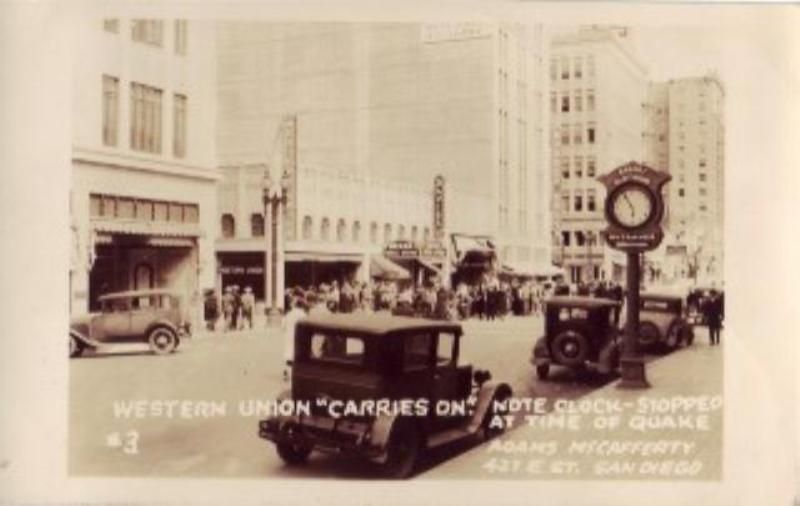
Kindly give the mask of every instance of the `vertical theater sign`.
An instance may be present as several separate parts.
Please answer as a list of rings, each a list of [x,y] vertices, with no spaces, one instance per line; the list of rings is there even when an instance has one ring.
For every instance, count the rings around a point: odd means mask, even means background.
[[[627,308],[623,352],[621,360],[621,388],[648,388],[644,363],[638,349],[640,273],[641,261],[644,252],[656,249],[665,237],[661,225],[665,207],[661,188],[672,179],[670,175],[636,162],[629,162],[597,178],[606,186],[605,217],[608,224],[604,232],[608,246],[625,252],[627,256]]]

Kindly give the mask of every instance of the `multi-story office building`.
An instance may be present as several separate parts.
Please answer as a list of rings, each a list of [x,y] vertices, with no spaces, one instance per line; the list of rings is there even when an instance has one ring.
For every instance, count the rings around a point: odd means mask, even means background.
[[[353,234],[322,233],[326,222],[331,230],[378,227],[376,245],[363,233],[353,246],[363,254],[401,238],[411,239],[416,228],[419,242],[426,227],[433,232],[433,179],[439,173],[445,178],[445,238],[478,236],[483,246],[494,247],[499,262],[524,271],[550,264],[549,206],[550,186],[546,124],[546,45],[542,28],[490,24],[336,23],[271,24],[221,23],[218,41],[220,59],[218,148],[222,167],[269,162],[281,148],[278,132],[287,115],[296,118],[294,137],[299,178],[307,182],[294,181],[287,207],[286,273],[292,273],[294,251],[346,250]],[[260,204],[254,191],[244,203],[223,197],[225,215],[239,208],[257,214]],[[237,240],[247,238],[246,228],[238,228],[218,243],[221,264]],[[302,186],[328,185],[332,191],[310,195]],[[303,244],[306,223],[310,223],[312,242]],[[338,195],[346,194],[356,200],[348,205]],[[263,246],[252,246],[251,253],[263,252]],[[392,185],[401,185],[405,190],[395,193]]]
[[[647,107],[646,161],[654,167],[671,173],[672,181],[666,186],[667,212],[665,223],[668,234],[659,253],[659,270],[668,278],[688,277],[693,278],[722,279],[723,260],[724,167],[724,88],[719,78],[713,74],[705,76],[675,79],[650,85]]]
[[[575,32],[555,36],[552,41],[550,65],[550,103],[552,138],[553,217],[554,261],[567,269],[571,282],[612,278],[619,279],[623,272],[624,259],[605,245],[601,233],[606,226],[602,204],[605,198],[605,187],[595,178],[627,162],[642,160],[643,104],[645,100],[647,70],[636,56],[629,29],[621,27],[592,26],[581,28]]]
[[[215,85],[214,24],[181,20],[124,19],[88,20],[75,29],[76,59],[73,75],[73,135],[71,200],[72,246],[70,277],[71,309],[77,313],[96,307],[99,295],[110,291],[164,287],[181,293],[197,309],[199,288],[214,286],[213,231],[217,224],[216,193],[217,172],[214,145]]]

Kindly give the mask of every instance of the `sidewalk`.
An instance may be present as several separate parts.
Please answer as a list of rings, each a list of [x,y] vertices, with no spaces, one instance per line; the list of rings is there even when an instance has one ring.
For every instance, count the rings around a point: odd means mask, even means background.
[[[647,377],[652,388],[641,390],[625,390],[617,388],[619,379],[572,402],[571,407],[594,405],[596,410],[588,414],[580,414],[580,427],[575,430],[541,423],[532,426],[524,420],[496,440],[479,446],[420,475],[420,479],[550,479],[719,480],[722,475],[723,407],[711,410],[683,405],[675,410],[652,409],[643,416],[637,410],[640,405],[652,401],[664,404],[702,397],[707,400],[723,394],[723,356],[725,337],[723,332],[722,345],[710,347],[706,328],[697,328],[693,345],[647,363]],[[616,406],[623,410],[619,427],[615,429],[598,429],[593,426],[607,406]],[[566,414],[551,412],[536,419],[563,418]],[[630,427],[643,421],[650,427],[640,431]],[[572,468],[563,463],[573,461]],[[682,426],[673,426],[682,419]]]

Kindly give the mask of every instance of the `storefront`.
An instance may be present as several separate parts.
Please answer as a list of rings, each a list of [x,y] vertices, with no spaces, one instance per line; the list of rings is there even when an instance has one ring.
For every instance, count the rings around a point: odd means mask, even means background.
[[[455,265],[456,269],[453,275],[453,286],[463,283],[472,286],[480,285],[484,282],[487,276],[497,274],[499,268],[494,244],[491,238],[483,236],[471,236],[453,233],[452,238],[455,255]]]
[[[425,243],[418,243],[406,240],[397,240],[389,243],[384,249],[384,256],[393,262],[403,267],[410,273],[411,279],[415,287],[431,284],[435,280],[441,281],[444,264],[446,260],[446,250],[442,245],[431,242]]]

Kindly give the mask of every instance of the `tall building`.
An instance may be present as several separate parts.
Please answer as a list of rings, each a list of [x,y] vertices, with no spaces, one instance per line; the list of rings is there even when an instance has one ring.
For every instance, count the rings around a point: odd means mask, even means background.
[[[568,271],[570,281],[574,283],[598,279],[621,279],[625,258],[606,246],[600,232],[606,227],[602,205],[605,198],[605,187],[595,178],[629,161],[641,161],[643,154],[643,118],[642,107],[645,100],[647,70],[635,53],[629,28],[609,26],[587,26],[574,32],[553,36],[550,63],[550,102],[552,137],[553,218],[554,260]]]
[[[214,131],[216,111],[214,37],[214,24],[197,21],[141,19],[86,19],[75,29],[76,59],[73,75],[73,120],[72,181],[70,204],[72,228],[72,250],[70,270],[71,311],[80,312],[96,308],[98,297],[105,292],[131,289],[168,288],[183,294],[190,307],[199,312],[199,289],[214,286],[215,268],[212,231],[217,224],[216,193],[217,176]]]
[[[724,171],[724,87],[718,76],[711,74],[705,76],[685,78],[650,84],[647,109],[646,161],[654,167],[671,173],[672,181],[666,186],[667,212],[665,221],[667,236],[659,252],[658,268],[666,278],[687,278],[721,280],[723,261]]]
[[[519,271],[550,265],[549,175],[546,127],[546,45],[542,28],[482,23],[305,23],[293,24],[222,22],[219,33],[219,101],[218,146],[221,165],[231,167],[263,163],[280,165],[280,126],[287,116],[296,118],[294,137],[298,175],[308,185],[328,185],[315,202],[305,191],[289,190],[297,198],[287,204],[286,272],[291,274],[296,251],[356,250],[364,256],[400,239],[412,239],[414,229],[421,243],[424,228],[433,231],[433,185],[436,174],[445,177],[445,243],[452,239],[456,250],[479,241],[483,247],[492,248],[499,262]],[[221,213],[229,215],[243,208],[237,224],[262,208],[255,187],[243,203],[236,192],[221,197]],[[353,235],[323,234],[324,222],[349,231],[357,223],[367,231],[374,221],[379,231],[375,245],[363,233],[354,245]],[[236,226],[233,236],[219,240],[220,260],[245,239],[249,232]],[[370,200],[379,187],[404,189],[386,191],[395,196],[372,205],[356,203],[359,199]],[[354,203],[327,205],[343,194],[352,195]],[[264,250],[254,245],[249,251],[255,254]],[[348,193],[357,187],[366,194]],[[310,223],[310,236],[303,228]]]

